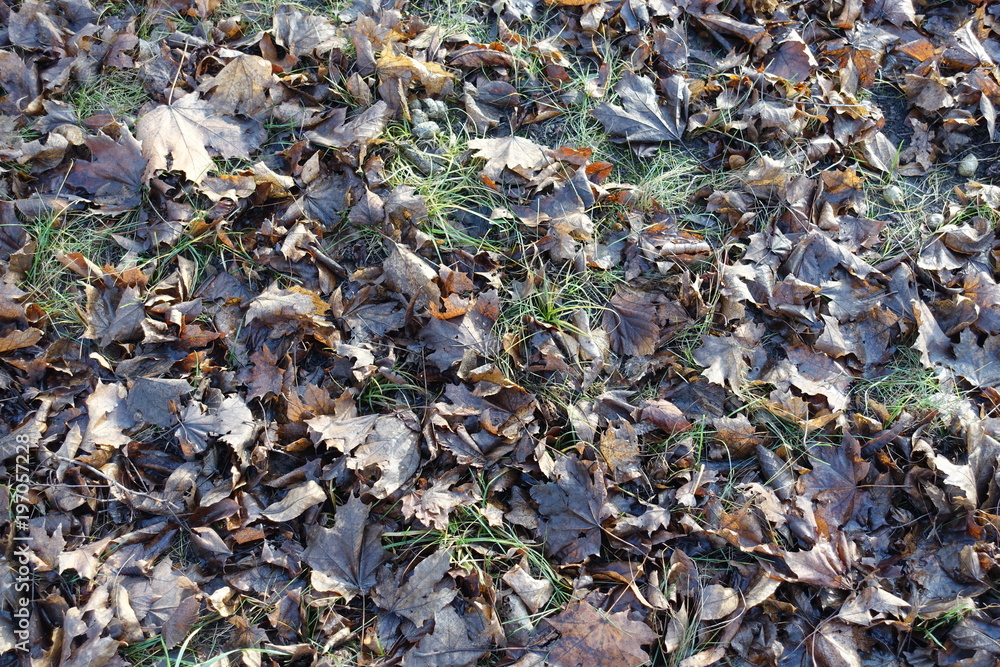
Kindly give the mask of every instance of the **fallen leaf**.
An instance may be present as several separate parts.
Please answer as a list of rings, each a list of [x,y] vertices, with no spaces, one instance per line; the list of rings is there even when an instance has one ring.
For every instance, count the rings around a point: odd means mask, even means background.
[[[800,83],[807,81],[818,64],[810,48],[802,39],[798,32],[793,30],[788,35],[780,44],[765,68],[765,71],[781,78]]]
[[[103,212],[118,213],[134,208],[141,203],[141,189],[147,164],[140,145],[126,127],[122,127],[117,141],[101,132],[96,136],[86,138],[85,143],[91,154],[92,160],[75,162],[66,179],[66,185],[84,190],[92,196],[92,200]]]
[[[421,439],[419,423],[414,413],[408,410],[392,415],[381,415],[376,421],[374,427],[365,440],[352,454],[347,463],[347,467],[354,470],[363,471],[368,468],[374,468],[381,471],[381,476],[371,487],[369,492],[377,498],[382,499],[393,493],[403,486],[417,470],[420,462],[419,444]]]
[[[502,579],[518,596],[532,613],[537,613],[547,605],[554,592],[554,586],[546,579],[535,579],[520,565],[516,565],[503,575]]]
[[[451,579],[446,576],[451,566],[451,555],[448,549],[441,549],[415,566],[404,584],[394,576],[387,576],[379,583],[372,600],[386,613],[406,618],[419,628],[435,616],[456,597],[457,591]]]
[[[197,621],[201,603],[197,595],[190,595],[182,600],[168,620],[163,625],[161,629],[165,646],[169,649],[183,642],[191,633],[193,627]]]
[[[473,667],[485,652],[480,646],[478,642],[471,639],[468,626],[452,607],[446,606],[435,615],[433,632],[421,639],[417,646],[409,651],[405,656],[402,663],[404,667]]]
[[[656,143],[679,140],[683,134],[686,124],[689,90],[683,76],[676,74],[663,81],[668,93],[667,105],[660,104],[651,79],[628,72],[615,87],[625,108],[604,101],[592,112],[613,139],[633,143]]]
[[[261,512],[265,517],[274,522],[282,522],[291,520],[299,516],[307,510],[327,500],[327,494],[317,482],[310,480],[304,484],[294,487],[279,501],[270,505]]]
[[[210,104],[199,98],[197,93],[190,93],[167,105],[158,105],[142,117],[136,125],[136,136],[142,144],[142,154],[148,161],[142,178],[148,181],[159,169],[180,171],[197,184],[215,168],[211,153],[227,158],[248,158],[267,136],[261,125],[253,121],[220,116]]]
[[[866,478],[871,465],[861,459],[859,441],[846,432],[839,446],[815,447],[810,450],[810,462],[813,470],[799,478],[798,487],[802,495],[812,499],[817,505],[816,513],[831,527],[840,527],[853,517],[856,506],[865,493],[859,489],[859,484]]]
[[[554,471],[555,482],[531,487],[531,496],[538,504],[540,516],[539,532],[542,537],[546,554],[556,558],[565,563],[578,563],[590,556],[599,554],[601,543],[601,522],[611,514],[605,506],[606,492],[603,476],[598,472],[593,479],[583,463],[574,455],[565,455],[556,460]]]
[[[0,354],[4,354],[35,345],[43,337],[43,333],[40,329],[32,328],[15,331],[6,334],[0,337]]]
[[[376,66],[380,79],[396,79],[404,82],[407,89],[411,81],[419,82],[424,88],[427,95],[437,97],[444,96],[450,93],[453,87],[453,75],[438,64],[433,62],[424,62],[403,54],[393,54],[390,49],[386,49],[376,62]]]
[[[171,408],[172,404],[179,406],[181,397],[189,394],[193,389],[187,381],[179,379],[145,378],[137,378],[128,392],[127,409],[128,413],[135,421],[163,428],[169,428],[175,424],[174,413]]]
[[[727,617],[740,606],[740,595],[736,590],[717,584],[712,584],[702,588],[701,605],[698,612],[702,621],[713,621]]]
[[[576,667],[593,664],[594,656],[600,656],[601,664],[607,667],[638,667],[650,660],[649,654],[641,647],[656,642],[658,636],[647,624],[629,619],[626,611],[609,614],[603,613],[584,600],[569,606],[555,617],[550,618],[546,621],[560,633],[560,637],[550,648],[546,664],[556,667]]]
[[[619,354],[644,356],[653,354],[655,346],[659,339],[660,328],[655,307],[643,295],[625,291],[619,291],[609,300],[604,312],[602,324],[608,332],[612,350]]]
[[[359,594],[365,595],[377,584],[376,573],[384,557],[381,541],[381,526],[377,524],[367,524],[370,508],[356,496],[351,496],[346,503],[337,509],[333,529],[317,526],[310,531],[302,559],[312,569],[310,581],[315,590],[340,596],[348,602]]]
[[[495,180],[499,179],[502,171],[505,167],[520,174],[534,174],[550,161],[545,149],[529,139],[517,137],[512,134],[504,138],[475,139],[468,142],[468,147],[477,151],[473,156],[486,159],[487,163],[484,171]]]
[[[312,14],[290,5],[282,5],[277,7],[273,17],[273,25],[272,32],[277,43],[285,48],[296,58],[306,55],[321,55],[335,48],[346,46],[346,40],[340,36],[334,25],[324,17]]]
[[[267,105],[267,91],[273,84],[272,65],[264,59],[254,55],[241,55],[229,62],[215,76],[201,84],[197,90],[203,93],[211,91],[209,102],[220,115],[239,113],[252,116],[264,110]]]
[[[852,589],[852,582],[849,576],[850,556],[829,540],[824,539],[808,550],[783,554],[783,560],[796,576],[796,581],[822,587],[847,590]]]
[[[811,650],[813,662],[817,667],[861,667],[863,663],[858,649],[856,629],[840,622],[828,620],[820,624],[811,642]]]

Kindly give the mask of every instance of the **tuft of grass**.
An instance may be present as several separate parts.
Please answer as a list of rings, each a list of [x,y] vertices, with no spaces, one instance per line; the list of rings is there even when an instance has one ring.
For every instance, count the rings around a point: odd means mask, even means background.
[[[471,36],[475,42],[489,42],[493,40],[489,27],[492,23],[487,20],[490,4],[481,0],[426,0],[409,5],[409,10],[429,23],[439,27],[442,32],[442,38],[465,34]]]
[[[418,195],[423,196],[428,210],[428,218],[422,230],[434,238],[442,251],[458,248],[495,252],[506,255],[512,252],[510,233],[514,233],[519,241],[521,237],[504,223],[491,219],[491,212],[502,205],[501,195],[483,183],[479,176],[480,165],[469,161],[468,141],[472,138],[456,120],[451,128],[445,127],[436,138],[416,143],[407,124],[391,124],[385,134],[385,140],[396,147],[396,155],[387,163],[387,182],[389,186],[406,185],[413,187]],[[504,233],[496,235],[481,231],[488,227]]]
[[[889,415],[889,421],[893,421],[905,411],[920,413],[958,403],[961,399],[954,385],[945,386],[934,371],[923,366],[917,351],[908,347],[900,347],[886,366],[882,374],[877,377],[857,379],[852,388],[858,409],[870,412],[870,401],[874,401],[883,406]]]
[[[933,214],[943,211],[951,193],[948,182],[951,177],[940,168],[919,179],[882,176],[866,179],[865,198],[867,209],[864,213],[867,218],[890,221],[883,229],[879,243],[872,248],[878,262],[904,255],[913,256],[919,252],[920,245],[942,225],[943,221],[934,221]],[[887,202],[884,194],[889,187],[898,187],[902,194],[901,200],[895,204]]]
[[[124,253],[114,240],[113,234],[126,234],[134,230],[138,223],[134,216],[127,215],[115,220],[90,214],[62,213],[53,211],[32,220],[25,227],[36,245],[32,263],[21,286],[42,309],[57,332],[71,338],[79,338],[84,327],[85,301],[82,278],[65,267],[57,257],[74,253],[79,253],[99,266],[106,264],[114,264]]]
[[[214,618],[198,623],[180,646],[174,649],[169,649],[161,637],[157,636],[128,645],[121,653],[136,667],[227,667],[231,664],[230,657],[244,657],[244,661],[252,654],[282,656],[282,652],[269,649],[256,648],[234,649],[222,652],[220,642],[223,633],[214,633],[210,639],[200,643],[205,645],[195,647],[194,639],[204,628],[218,625],[218,618]]]
[[[392,550],[446,547],[451,550],[453,562],[477,571],[487,573],[495,578],[501,576],[511,564],[525,555],[530,566],[532,576],[544,578],[552,584],[554,592],[546,607],[528,619],[534,623],[560,610],[570,599],[571,587],[544,554],[542,544],[523,538],[515,527],[507,524],[492,526],[487,522],[484,512],[490,482],[482,475],[476,479],[483,499],[478,506],[459,506],[452,512],[446,531],[409,529],[401,532],[384,534],[386,548]]]
[[[103,113],[109,114],[117,119],[130,117],[138,111],[150,98],[143,89],[137,70],[105,68],[101,76],[75,90],[69,97],[68,101],[75,110],[79,119],[85,119],[93,115]]]
[[[357,404],[365,408],[366,413],[372,413],[398,410],[401,406],[410,407],[426,404],[428,392],[425,387],[420,386],[412,375],[400,368],[394,368],[393,372],[398,378],[394,381],[381,374],[377,374],[369,378],[359,393],[357,399]]]
[[[950,611],[940,615],[930,616],[923,616],[918,614],[913,624],[913,632],[924,639],[928,643],[942,650],[947,649],[946,644],[950,631],[968,615],[975,610],[975,604],[967,602]]]

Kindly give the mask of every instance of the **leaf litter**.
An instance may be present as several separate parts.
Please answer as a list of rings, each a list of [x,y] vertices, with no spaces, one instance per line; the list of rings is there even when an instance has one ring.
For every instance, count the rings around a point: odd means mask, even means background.
[[[23,564],[32,574],[26,604],[6,595],[0,615],[0,654],[37,665],[119,665],[188,660],[276,664],[451,665],[996,665],[1000,659],[1000,392],[1000,296],[997,267],[1000,11],[990,4],[750,0],[741,3],[575,1],[468,3],[462,30],[422,3],[280,6],[212,0],[132,4],[31,0],[0,6],[0,414],[0,458],[6,479],[4,590]],[[694,167],[676,180],[668,167],[682,153]]]

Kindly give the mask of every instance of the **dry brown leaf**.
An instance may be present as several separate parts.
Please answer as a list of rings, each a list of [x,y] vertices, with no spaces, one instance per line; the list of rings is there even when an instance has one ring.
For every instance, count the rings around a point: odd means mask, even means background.
[[[40,329],[33,328],[29,328],[24,330],[13,331],[0,337],[0,354],[4,354],[35,345],[41,339],[44,334]]]
[[[714,621],[727,617],[740,606],[741,596],[737,590],[716,584],[711,584],[702,589],[701,603],[699,609],[699,615],[702,621]]]
[[[518,596],[532,613],[537,613],[546,606],[555,591],[554,586],[546,579],[535,579],[520,565],[516,565],[503,575],[502,579]]]
[[[396,79],[407,82],[415,81],[422,85],[427,95],[437,97],[449,94],[453,87],[453,75],[437,63],[420,61],[409,56],[401,54],[394,54],[388,48],[379,58],[375,65],[381,79]]]
[[[602,325],[608,332],[612,350],[619,354],[628,355],[651,355],[655,351],[660,331],[656,309],[645,295],[620,290],[609,301],[604,312]]]
[[[159,170],[173,170],[183,172],[189,180],[198,183],[215,167],[211,154],[229,158],[248,158],[266,137],[264,129],[257,122],[220,116],[211,105],[199,98],[197,93],[190,93],[166,105],[158,105],[142,117],[136,125],[136,138],[142,142],[142,155],[148,160],[143,177],[147,181]]]
[[[296,518],[309,509],[327,500],[327,494],[317,482],[310,480],[304,484],[294,487],[279,501],[272,504],[261,511],[262,515],[274,522],[283,522]]]
[[[200,85],[198,90],[203,93],[211,91],[209,102],[219,114],[227,114],[240,113],[252,116],[264,110],[267,105],[267,92],[273,84],[272,65],[264,59],[254,55],[241,55],[231,61],[214,77]]]
[[[601,664],[607,667],[638,667],[649,660],[649,654],[641,647],[655,642],[658,636],[647,624],[628,619],[628,613],[623,611],[606,615],[587,602],[582,601],[573,604],[547,622],[560,632],[560,638],[550,647],[547,664],[557,667],[575,667],[592,664],[595,656],[600,656]]]
[[[468,142],[469,148],[476,150],[475,157],[483,158],[488,161],[483,171],[495,180],[499,179],[503,169],[510,169],[520,174],[534,174],[551,161],[545,149],[529,139],[517,137],[512,134],[504,138],[476,139]]]
[[[302,560],[312,569],[310,582],[315,590],[337,595],[349,601],[358,594],[367,594],[376,584],[376,573],[384,557],[381,541],[381,527],[377,524],[368,524],[369,506],[353,495],[346,503],[337,509],[333,529],[317,526],[310,531],[306,548],[302,554]]]
[[[650,78],[627,72],[615,87],[625,108],[604,101],[592,112],[614,140],[641,143],[656,143],[680,140],[685,130],[690,91],[684,77],[678,73],[662,80],[667,92],[666,104],[661,104]]]

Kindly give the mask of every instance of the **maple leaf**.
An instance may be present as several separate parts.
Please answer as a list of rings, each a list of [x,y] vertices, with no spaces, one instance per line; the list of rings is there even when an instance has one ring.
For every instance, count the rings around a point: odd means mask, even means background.
[[[333,415],[320,415],[306,421],[316,441],[322,440],[328,447],[332,447],[343,453],[351,453],[365,441],[379,419],[379,415],[367,415],[350,418],[343,418]]]
[[[615,481],[621,483],[641,476],[641,471],[638,465],[640,450],[635,430],[628,422],[623,420],[619,423],[613,422],[601,437],[599,445],[600,452],[611,471]]]
[[[405,518],[410,519],[416,517],[423,525],[443,531],[447,529],[449,515],[452,509],[461,505],[473,502],[475,498],[467,491],[451,490],[457,479],[456,470],[434,481],[430,488],[424,489],[418,489],[404,496],[402,500],[402,511]]]
[[[268,396],[281,396],[285,372],[276,365],[278,360],[268,346],[264,345],[249,358],[254,365],[249,380],[248,392],[246,396],[247,400],[255,398],[264,398]]]
[[[177,416],[179,427],[175,432],[185,457],[190,460],[194,455],[205,451],[208,445],[208,437],[217,432],[219,422],[216,416],[205,411],[204,406],[195,400],[183,409]]]
[[[664,80],[668,93],[667,106],[660,103],[650,78],[627,72],[615,87],[625,107],[603,102],[592,112],[614,140],[638,143],[656,143],[679,140],[685,129],[689,90],[683,76],[674,75]]]
[[[507,67],[514,66],[516,60],[501,44],[495,43],[489,45],[472,43],[465,46],[449,54],[446,61],[448,65],[466,69],[476,69],[484,67]]]
[[[125,399],[127,394],[123,385],[115,383],[106,384],[99,381],[94,390],[87,398],[86,405],[89,418],[81,445],[83,451],[91,451],[96,446],[120,447],[129,443],[131,439],[123,433],[135,426],[131,412],[127,407]]]
[[[346,45],[346,41],[339,35],[335,26],[324,17],[308,13],[294,6],[280,5],[274,13],[272,32],[278,44],[284,47],[296,58],[306,55],[321,54]]]
[[[538,613],[550,601],[555,589],[551,582],[546,579],[534,579],[522,565],[516,565],[503,576],[503,580],[518,596],[532,613]]]
[[[348,217],[349,221],[356,225],[376,227],[382,223],[385,219],[384,202],[380,197],[366,188],[365,192],[361,200],[352,207]]]
[[[607,667],[637,667],[650,661],[649,654],[641,647],[657,641],[658,635],[647,624],[629,619],[627,611],[620,611],[613,614],[605,614],[585,600],[570,605],[557,616],[547,619],[548,623],[560,633],[560,638],[550,647],[546,663],[554,667],[576,667],[594,664],[594,656],[600,656],[600,663]]]
[[[248,120],[241,121],[231,117],[219,116],[208,102],[200,99],[197,93],[190,93],[166,105],[158,105],[143,116],[136,125],[136,136],[142,143],[142,154],[148,161],[143,176],[144,181],[152,178],[158,170],[181,170],[189,180],[199,184],[215,166],[212,157],[212,152],[226,158],[248,158],[267,136],[260,123]]]
[[[608,302],[603,315],[602,325],[608,332],[612,350],[619,354],[644,356],[653,354],[655,346],[659,339],[660,328],[655,307],[643,295],[619,290]]]
[[[201,603],[199,596],[195,595],[190,595],[181,601],[161,628],[164,643],[168,649],[180,644],[190,633],[192,628],[197,621]]]
[[[865,626],[871,626],[874,620],[873,614],[889,614],[897,618],[902,618],[906,616],[906,610],[911,606],[908,602],[885,590],[874,586],[869,586],[858,595],[852,597],[845,601],[837,615],[844,622]]]
[[[728,334],[723,336],[706,336],[701,346],[695,350],[692,356],[696,362],[705,367],[702,375],[715,384],[722,385],[728,384],[734,392],[740,392],[743,384],[743,378],[749,369],[749,365],[744,358],[749,351],[745,342],[735,336]]]
[[[393,635],[399,617],[406,618],[419,628],[435,616],[456,597],[457,592],[451,579],[445,577],[451,566],[451,555],[447,549],[441,549],[416,565],[406,582],[402,583],[384,569],[386,576],[381,577],[372,599],[385,613],[387,617],[379,617],[380,635],[388,637]]]
[[[421,639],[417,646],[404,655],[402,663],[404,667],[473,667],[484,653],[478,642],[470,639],[468,626],[451,606],[446,606],[437,613],[434,620],[434,628],[431,633]]]
[[[870,464],[862,460],[858,440],[845,432],[840,446],[822,447],[813,447],[810,452],[813,470],[799,478],[800,493],[816,501],[819,506],[815,512],[832,527],[840,527],[852,518],[857,503],[863,492],[858,488],[858,484],[865,479],[870,468]]]
[[[453,89],[453,75],[437,63],[421,61],[406,55],[393,53],[391,48],[387,48],[378,59],[376,66],[380,79],[385,80],[399,80],[406,90],[412,81],[417,81],[424,87],[426,94],[435,97],[448,95]]]
[[[640,420],[654,425],[669,434],[679,433],[691,429],[691,424],[678,407],[669,401],[656,399],[641,403]]]
[[[916,18],[914,6],[911,0],[874,0],[865,3],[865,15],[868,20],[872,20],[883,18],[897,27],[901,27],[905,22],[916,23]]]
[[[29,329],[12,331],[0,337],[0,354],[4,354],[28,347],[30,347],[39,341],[44,334],[40,329],[30,328]]]
[[[481,295],[464,315],[450,319],[432,318],[421,331],[420,338],[433,352],[427,355],[428,359],[442,370],[446,370],[458,364],[469,353],[474,352],[488,358],[499,351],[499,341],[493,331],[493,325],[496,319],[497,294],[492,290]]]
[[[0,112],[14,116],[19,115],[22,111],[39,93],[39,87],[36,66],[27,66],[22,58],[10,51],[0,50]]]
[[[272,65],[265,59],[251,55],[240,55],[229,62],[215,76],[201,84],[198,89],[201,92],[212,91],[209,102],[219,114],[231,114],[237,112],[252,116],[263,110],[267,105],[267,92],[273,84]]]
[[[142,148],[126,127],[122,127],[117,141],[102,132],[95,136],[85,138],[85,144],[91,152],[92,160],[88,162],[75,162],[66,179],[66,185],[84,190],[92,195],[92,200],[104,212],[117,213],[132,209],[141,203],[141,189],[147,164],[142,152]]]
[[[216,434],[231,447],[233,451],[244,465],[249,465],[249,459],[246,448],[252,439],[256,429],[253,415],[243,399],[236,395],[229,395],[224,398],[218,408],[216,414],[218,419]]]
[[[483,171],[495,180],[499,179],[502,170],[506,168],[523,175],[533,174],[547,164],[550,160],[544,148],[529,139],[517,137],[512,134],[504,138],[476,139],[468,142],[469,148],[477,150],[473,157],[483,158],[488,161]]]
[[[371,486],[370,493],[379,499],[384,498],[398,490],[416,471],[420,462],[419,442],[421,438],[419,424],[415,414],[408,410],[394,415],[382,415],[376,420],[374,427],[365,440],[353,453],[347,462],[347,467],[353,470],[362,471],[370,467],[378,469],[382,476]]]
[[[354,197],[353,192],[361,188],[360,182],[350,171],[340,170],[324,170],[318,167],[311,174],[302,191],[302,196],[289,206],[282,219],[286,223],[303,217],[320,221],[331,228],[338,224]]]
[[[119,293],[113,289],[102,290],[88,285],[84,288],[87,295],[87,316],[84,338],[99,340],[104,347],[116,342],[133,342],[141,338],[141,324],[145,318],[145,313],[143,299],[139,297],[139,287],[131,284]]]
[[[819,625],[811,642],[811,649],[813,664],[817,667],[860,667],[864,664],[858,649],[858,629],[841,622],[828,620]]]
[[[853,583],[849,576],[850,568],[853,564],[853,557],[847,544],[841,533],[837,533],[843,538],[836,544],[827,539],[820,540],[809,550],[783,554],[783,560],[795,575],[797,581],[827,588],[851,590]]]
[[[148,378],[143,377],[136,379],[129,390],[127,406],[128,412],[136,421],[162,428],[169,428],[175,424],[174,412],[171,408],[171,404],[180,402],[179,398],[192,392],[192,387],[186,380],[178,379]]]
[[[440,300],[440,290],[436,283],[437,273],[431,265],[418,255],[402,245],[389,242],[390,252],[383,265],[388,285],[414,301],[414,308],[425,308],[430,302]]]
[[[794,29],[779,45],[773,56],[766,66],[765,71],[781,78],[800,83],[808,80],[814,70],[818,65],[809,47]]]
[[[599,555],[601,547],[601,522],[611,514],[604,504],[607,494],[603,477],[598,471],[593,479],[584,464],[574,455],[565,455],[556,460],[553,473],[556,481],[531,488],[531,496],[538,504],[541,517],[539,528],[545,547],[546,554],[559,559],[565,563],[577,563],[592,555]]]
[[[384,101],[379,100],[350,120],[345,122],[346,114],[336,114],[314,130],[306,133],[306,138],[320,146],[346,149],[353,145],[359,144],[366,146],[379,136],[386,128],[392,116],[392,111]]]
[[[272,284],[255,298],[249,305],[246,312],[245,321],[247,325],[257,321],[271,326],[285,324],[299,320],[315,324],[321,324],[320,315],[326,312],[329,308],[317,294],[296,286],[286,289],[279,288],[276,284]]]
[[[740,606],[741,596],[736,590],[717,584],[711,584],[702,588],[701,601],[699,615],[702,621],[718,620],[727,617]]]
[[[995,386],[1000,383],[1000,336],[988,336],[982,346],[978,345],[976,334],[969,329],[964,329],[960,335],[960,341],[953,349],[955,360],[948,360],[944,363],[958,374],[977,387]]]
[[[356,496],[351,496],[346,503],[338,508],[335,514],[335,523],[332,529],[316,526],[309,533],[306,549],[302,552],[302,560],[312,569],[310,582],[315,590],[340,596],[349,601],[358,594],[366,594],[377,584],[376,573],[384,557],[381,541],[382,527],[377,524],[367,525],[370,508]]]

